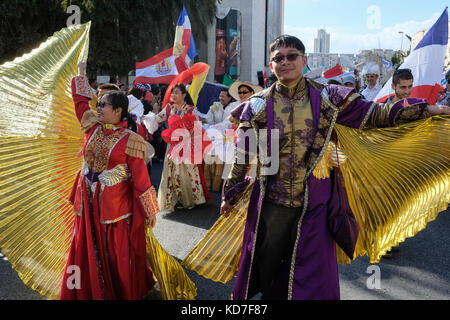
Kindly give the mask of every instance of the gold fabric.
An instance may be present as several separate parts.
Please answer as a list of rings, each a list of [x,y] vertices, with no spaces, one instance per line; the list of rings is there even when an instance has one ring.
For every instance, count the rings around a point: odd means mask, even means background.
[[[70,194],[76,176],[82,164],[82,158],[78,157],[84,141],[84,137],[74,111],[74,106],[71,94],[71,80],[77,73],[77,66],[79,62],[87,60],[90,23],[62,29],[30,53],[0,66],[0,161],[0,248],[25,284],[49,299],[58,299],[63,274],[73,234],[74,218],[73,207],[67,200]],[[159,282],[163,299],[194,299],[197,290],[178,262],[166,252],[154,237],[151,229],[147,229],[147,245],[148,261],[156,278]],[[90,101],[91,109],[95,108],[96,98]]]
[[[134,132],[130,134],[127,144],[126,151],[125,151],[127,155],[137,158],[141,159],[145,159],[146,151],[146,146],[147,142],[145,141],[143,137],[138,134]]]
[[[362,131],[338,125],[335,126],[339,140],[339,147],[345,155],[346,160],[340,163],[346,186],[350,205],[360,226],[360,232],[355,251],[355,257],[368,255],[371,263],[377,263],[384,253],[407,238],[412,237],[425,228],[428,222],[433,221],[441,211],[446,210],[450,201],[450,116],[437,116],[396,127]],[[250,195],[247,189],[238,203],[239,207],[235,207],[228,218],[221,217],[185,259],[183,265],[207,278],[224,283],[232,279],[237,270],[245,223],[245,219]],[[344,252],[336,245],[338,262],[342,264],[350,262]],[[324,177],[331,164],[326,160],[315,173]],[[332,149],[326,151],[331,154]]]
[[[30,53],[0,66],[0,158],[0,248],[25,284],[50,299],[58,298],[63,273],[72,236],[74,218],[72,206],[67,202],[77,171],[82,166],[81,158],[77,157],[83,143],[84,138],[74,112],[74,107],[70,87],[71,78],[76,75],[78,62],[87,60],[90,23],[60,30]]]
[[[309,141],[312,141],[313,133],[313,118],[312,109],[309,96],[306,89],[306,82],[304,78],[296,85],[298,86],[289,89],[278,82],[276,86],[273,98],[274,112],[274,128],[280,130],[279,170],[274,176],[269,178],[266,193],[266,198],[276,204],[288,207],[301,207],[303,203],[303,197],[304,189],[303,180],[306,174],[306,168],[303,160],[306,153]]]
[[[221,216],[209,231],[186,257],[182,263],[185,267],[191,270],[196,271],[199,275],[217,282],[226,283],[231,280],[235,273],[237,272],[242,244],[242,236],[244,231],[248,205],[252,189],[252,184],[242,194],[230,212],[228,217]]]
[[[163,300],[194,300],[197,294],[197,289],[195,285],[188,277],[182,267],[175,258],[170,255],[161,245],[154,236],[151,226],[146,228],[147,246],[147,263],[150,267],[159,284],[162,297]]]
[[[397,127],[360,131],[337,125],[336,130],[342,151],[347,155],[347,159],[341,166],[350,204],[356,218],[360,225],[360,233],[355,251],[355,256],[368,255],[371,263],[377,263],[383,254],[407,238],[412,237],[426,227],[427,223],[434,220],[440,212],[446,210],[450,201],[450,116],[440,116],[401,125]],[[349,260],[338,247],[338,261],[347,264]]]

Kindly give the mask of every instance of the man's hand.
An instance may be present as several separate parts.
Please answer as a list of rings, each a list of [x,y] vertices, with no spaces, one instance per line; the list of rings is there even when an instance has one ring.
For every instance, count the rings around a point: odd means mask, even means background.
[[[431,116],[438,115],[450,115],[450,107],[445,105],[429,105],[428,108],[428,112],[429,112]]]
[[[229,202],[230,201],[223,201],[220,208],[220,214],[226,217],[228,217],[230,210],[231,212],[232,206]]]

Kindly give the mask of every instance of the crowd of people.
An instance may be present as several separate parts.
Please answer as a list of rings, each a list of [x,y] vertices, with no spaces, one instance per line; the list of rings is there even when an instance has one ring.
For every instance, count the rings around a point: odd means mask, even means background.
[[[86,64],[80,64],[79,75],[72,80],[72,92],[77,117],[86,135],[83,166],[76,179],[71,197],[76,215],[74,230],[67,266],[80,265],[87,275],[80,290],[68,289],[65,285],[67,273],[61,287],[60,299],[141,299],[155,285],[152,271],[146,264],[145,228],[155,226],[157,212],[172,212],[177,209],[189,210],[212,199],[210,191],[222,193],[221,215],[227,216],[251,181],[253,189],[247,215],[239,268],[232,296],[236,299],[249,299],[261,291],[263,299],[339,299],[339,287],[335,243],[324,222],[329,210],[327,205],[333,197],[331,176],[316,178],[312,172],[327,145],[335,123],[348,127],[368,129],[412,121],[440,114],[450,114],[448,106],[430,106],[426,102],[408,101],[416,104],[406,112],[397,106],[397,102],[406,100],[411,93],[413,77],[410,70],[400,69],[394,73],[392,87],[396,93],[383,104],[374,104],[373,100],[381,87],[378,83],[379,69],[366,72],[367,86],[358,90],[358,80],[354,74],[347,74],[337,86],[332,83],[322,85],[303,77],[302,70],[307,63],[304,44],[293,36],[279,36],[270,46],[270,67],[278,80],[267,89],[246,81],[236,81],[227,89],[223,89],[205,115],[198,112],[185,84],[175,84],[169,93],[171,102],[164,106],[160,105],[165,92],[157,85],[142,88],[110,83],[98,85],[84,77]],[[163,141],[163,131],[169,127],[171,117],[183,118],[190,115],[207,131],[213,129],[222,134],[222,145],[205,152],[202,163],[181,162],[167,154],[171,144]],[[236,161],[235,152],[251,157],[248,144],[239,144],[247,131],[262,129],[279,129],[279,170],[274,174],[266,177],[256,171],[268,165],[258,159],[242,163]],[[161,162],[163,166],[161,181],[157,192],[150,182],[151,161]],[[225,147],[227,135],[231,137],[232,153],[231,160]],[[96,110],[90,110],[88,102],[95,96],[98,101]],[[448,84],[447,93],[441,102],[448,101]]]

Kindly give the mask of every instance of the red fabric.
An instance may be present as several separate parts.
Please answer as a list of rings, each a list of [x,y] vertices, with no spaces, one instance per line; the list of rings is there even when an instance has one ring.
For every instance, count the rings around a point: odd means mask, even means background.
[[[323,76],[326,78],[332,78],[340,75],[344,72],[343,71],[342,67],[338,64],[337,65],[330,69],[324,72]]]
[[[204,173],[203,164],[198,164],[198,169],[203,191],[205,198],[206,201],[212,200],[212,197],[208,190],[206,180],[204,176]]]
[[[194,130],[194,124],[198,122],[196,116],[189,112],[182,117],[175,115],[170,116],[168,122],[169,128],[160,133],[164,141],[170,144],[170,147],[168,151],[168,155],[169,159],[178,158],[183,161],[188,155],[183,154],[183,149],[179,150],[181,144],[187,142],[180,138],[178,129],[186,129],[190,134],[190,160],[191,163],[201,164],[202,162],[204,152],[207,152],[211,147],[211,141],[208,137],[204,129],[199,124],[196,130]],[[201,138],[201,158],[197,159],[195,156],[195,148],[196,142]],[[201,134],[201,137],[196,137],[195,134]]]
[[[152,273],[146,263],[146,246],[145,225],[147,213],[140,201],[139,196],[151,187],[151,183],[144,160],[125,155],[129,133],[116,143],[109,154],[108,170],[122,163],[127,163],[132,178],[110,187],[104,185],[101,193],[98,182],[93,193],[88,186],[85,177],[78,173],[70,198],[73,203],[76,213],[73,236],[63,277],[59,298],[65,300],[138,299],[142,299],[154,285]],[[83,112],[89,109],[87,102],[74,95],[77,116],[80,120]],[[96,125],[86,136],[86,142],[90,139],[98,125]],[[113,223],[104,223],[119,217],[123,218],[121,219]],[[78,276],[80,287],[74,280]],[[85,155],[87,142],[82,149]],[[131,213],[128,217],[124,218],[126,213]],[[112,129],[105,132],[112,134]]]

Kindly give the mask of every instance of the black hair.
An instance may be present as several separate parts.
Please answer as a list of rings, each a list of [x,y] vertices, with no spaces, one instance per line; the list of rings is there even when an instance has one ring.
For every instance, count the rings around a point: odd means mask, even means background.
[[[173,92],[174,89],[177,88],[184,94],[186,94],[185,98],[185,102],[189,105],[194,105],[194,103],[191,97],[184,84],[175,84],[173,87],[171,92]]]
[[[132,95],[138,99],[139,100],[144,96],[144,92],[140,89],[136,87],[131,88],[128,92],[128,95]]]
[[[104,90],[117,91],[115,90],[119,91],[120,89],[116,84],[108,83],[103,83],[98,86],[99,91],[100,90]]]
[[[161,91],[161,90],[158,85],[152,85],[151,87],[151,91],[152,95],[158,95]]]
[[[396,85],[401,81],[399,80],[409,80],[414,79],[413,75],[410,69],[398,69],[394,72],[392,82],[395,86]]]
[[[342,85],[339,81],[333,79],[331,80],[330,80],[326,83],[329,84]]]
[[[301,40],[294,36],[288,35],[281,35],[272,41],[270,45],[270,51],[271,53],[280,48],[287,48],[291,47],[296,49],[300,51],[303,55],[305,52],[305,47]]]
[[[251,91],[253,93],[255,93],[254,89],[251,87],[245,84],[241,84],[240,86],[239,84],[238,91],[243,87],[248,88],[250,92]]]
[[[127,97],[123,92],[119,91],[110,91],[105,94],[105,95],[108,100],[111,103],[113,111],[119,108],[123,109],[122,110],[121,115],[121,120],[127,120],[127,128],[135,132],[137,132],[137,126],[135,121],[132,116],[128,111],[128,109],[129,101]]]
[[[222,92],[226,92],[228,97],[232,99],[230,101],[229,103],[237,101],[230,95],[229,90],[229,88],[223,88],[220,90],[220,94]]]
[[[231,97],[231,95],[229,93],[229,89],[227,88],[223,88],[220,90],[220,94],[222,92],[226,92],[229,97]]]

